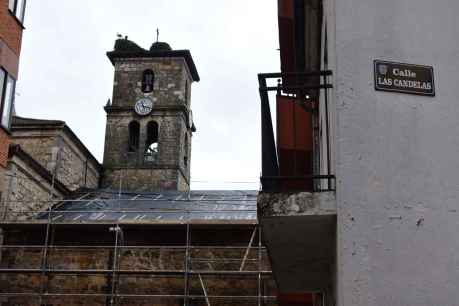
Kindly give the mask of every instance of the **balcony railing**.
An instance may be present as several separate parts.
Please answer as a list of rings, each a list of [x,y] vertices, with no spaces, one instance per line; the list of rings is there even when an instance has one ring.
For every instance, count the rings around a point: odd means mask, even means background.
[[[335,177],[332,173],[332,150],[330,140],[330,125],[329,92],[333,87],[329,80],[332,72],[327,70],[304,73],[266,73],[258,75],[261,101],[262,164],[261,182],[263,191],[274,192],[306,191],[310,192],[331,191],[335,190]],[[270,107],[269,92],[276,92],[276,138],[274,131]],[[272,82],[273,80],[278,82],[275,86],[268,86],[268,81]]]

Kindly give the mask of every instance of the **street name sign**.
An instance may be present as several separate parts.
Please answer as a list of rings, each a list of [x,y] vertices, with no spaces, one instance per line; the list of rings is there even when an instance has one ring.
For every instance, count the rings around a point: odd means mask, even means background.
[[[433,67],[429,66],[417,65],[392,62],[379,60],[374,60],[374,69],[375,89],[381,91],[386,91],[403,93],[430,96],[435,96],[435,89]]]

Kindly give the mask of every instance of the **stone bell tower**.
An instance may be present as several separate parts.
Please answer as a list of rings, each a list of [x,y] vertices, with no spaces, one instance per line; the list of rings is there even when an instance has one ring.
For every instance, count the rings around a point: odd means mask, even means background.
[[[115,72],[112,101],[107,104],[105,108],[107,115],[104,157],[103,165],[105,170],[101,187],[131,191],[155,191],[172,190],[187,191],[190,187],[190,176],[191,144],[192,134],[195,130],[190,107],[191,85],[194,81],[199,81],[199,76],[189,50],[174,50],[165,42],[155,42],[148,51],[126,38],[116,40],[114,51],[106,53],[114,66]]]

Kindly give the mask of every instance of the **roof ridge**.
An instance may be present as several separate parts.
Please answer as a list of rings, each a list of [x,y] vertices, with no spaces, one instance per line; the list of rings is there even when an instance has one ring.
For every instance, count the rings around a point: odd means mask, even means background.
[[[33,118],[27,117],[23,117],[15,115],[14,117],[13,115],[13,120],[12,124],[31,124],[43,123],[43,124],[47,123],[48,124],[66,124],[66,122],[61,120],[47,119]]]

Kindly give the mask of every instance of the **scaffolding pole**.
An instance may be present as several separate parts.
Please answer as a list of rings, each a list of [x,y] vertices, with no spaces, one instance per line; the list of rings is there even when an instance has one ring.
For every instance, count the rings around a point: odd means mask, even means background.
[[[47,280],[45,281],[45,277],[47,279],[48,276],[47,270],[48,266],[48,261],[47,259],[48,255],[48,251],[49,239],[52,221],[52,207],[53,206],[49,205],[48,211],[48,220],[45,232],[44,242],[44,246],[42,250],[41,267],[41,277],[40,300],[40,304],[43,304],[43,296],[47,291]]]
[[[114,227],[112,227],[108,230],[115,232],[115,242],[113,252],[113,261],[112,265],[111,282],[111,288],[110,305],[113,306],[117,305],[116,295],[117,279],[116,281],[117,273],[115,273],[119,270],[118,263],[118,246],[119,234],[121,230],[121,229],[118,224]]]
[[[262,242],[261,230],[261,226],[258,226],[258,271],[258,306],[261,306],[262,304],[262,297],[261,293],[262,289],[262,280],[261,273],[260,273],[262,269],[262,254],[261,250]]]
[[[241,264],[239,271],[243,271],[245,264],[245,263],[250,252],[251,246],[252,248],[253,241],[255,237],[255,235],[257,231],[257,226],[255,226],[250,239],[249,244],[247,248],[242,261]]]
[[[202,289],[203,289],[204,296],[207,304],[207,306],[211,306],[207,293],[203,280],[200,273],[199,275],[198,273],[198,275]]]
[[[189,256],[190,236],[190,226],[189,222],[187,222],[186,229],[186,243],[185,258],[184,265],[185,263],[184,282],[184,300],[183,304],[184,306],[188,306],[189,298],[189,264],[190,264],[189,260]]]
[[[161,295],[147,294],[116,294],[116,297],[125,298],[149,298],[153,299],[162,298],[184,298],[184,295],[169,295],[165,294]],[[47,293],[42,295],[45,297],[110,297],[112,294],[97,294],[75,293]],[[207,298],[209,299],[223,299],[246,300],[256,300],[259,298],[257,295],[245,296],[223,295],[208,295]],[[38,297],[42,294],[30,293],[0,293],[0,297]],[[189,298],[197,300],[205,300],[206,298],[205,296],[195,295],[189,295]],[[271,300],[275,300],[278,298],[272,295],[270,296],[262,296],[261,295],[262,299]]]

